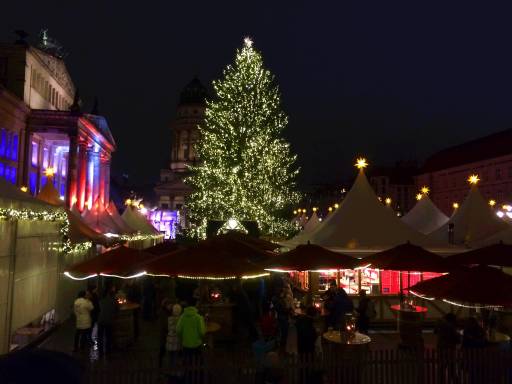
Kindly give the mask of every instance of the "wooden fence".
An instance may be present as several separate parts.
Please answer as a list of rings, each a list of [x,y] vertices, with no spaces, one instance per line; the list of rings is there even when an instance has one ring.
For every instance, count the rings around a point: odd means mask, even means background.
[[[208,384],[212,383],[241,384],[277,383],[296,384],[337,383],[366,384],[512,384],[512,352],[494,349],[485,349],[446,351],[427,349],[419,351],[393,349],[395,350],[363,351],[347,353],[339,352],[321,356],[310,356],[278,358],[273,366],[267,356],[266,361],[259,361],[250,355],[219,353],[208,353],[194,359],[176,359],[170,368],[156,368],[147,364],[139,367],[131,366],[92,368],[88,370],[84,378],[84,383],[107,384],[136,383],[144,384],[155,383],[187,383]],[[281,377],[283,381],[270,381],[271,377]]]

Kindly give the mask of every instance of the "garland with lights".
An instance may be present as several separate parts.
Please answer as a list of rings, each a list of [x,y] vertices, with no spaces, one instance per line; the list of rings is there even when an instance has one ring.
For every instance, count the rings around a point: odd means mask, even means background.
[[[223,79],[212,82],[217,98],[207,101],[205,124],[199,127],[199,139],[195,148],[201,164],[191,167],[191,176],[184,180],[194,191],[187,200],[186,204],[197,235],[204,238],[207,220],[225,220],[232,218],[257,221],[263,234],[274,236],[286,236],[295,231],[294,225],[285,219],[287,207],[299,201],[295,180],[299,170],[294,166],[297,156],[290,154],[290,146],[281,136],[287,124],[287,118],[281,109],[279,91],[273,76],[263,65],[262,55],[253,48],[251,39],[246,38],[242,49],[237,50],[234,64],[227,66],[223,73]]]
[[[119,239],[120,239],[124,241],[133,241],[146,240],[150,239],[154,240],[162,238],[165,234],[135,234],[133,235],[119,235]]]
[[[70,226],[66,212],[62,210],[45,210],[37,211],[27,209],[0,208],[0,220],[14,220],[39,221],[60,222],[60,233],[62,241],[61,251],[65,253],[79,253],[87,251],[88,249],[92,247],[92,242],[87,241],[82,243],[72,244],[69,238],[69,226]]]

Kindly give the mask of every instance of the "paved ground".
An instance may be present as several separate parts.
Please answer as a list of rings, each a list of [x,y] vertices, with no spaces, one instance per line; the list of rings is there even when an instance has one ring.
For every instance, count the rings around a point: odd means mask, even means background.
[[[68,321],[63,324],[39,346],[42,348],[64,352],[74,356],[86,365],[93,367],[103,367],[114,368],[117,366],[127,367],[131,366],[142,367],[154,367],[157,365],[159,348],[158,333],[158,320],[148,321],[140,320],[140,336],[138,340],[128,347],[122,350],[113,351],[110,355],[101,357],[98,354],[96,349],[92,348],[88,351],[73,353],[73,346],[74,326],[72,321]],[[372,339],[370,346],[371,350],[393,349],[397,347],[399,342],[399,336],[396,330],[386,330],[370,331],[369,335]],[[250,347],[247,344],[221,343],[216,342],[215,349],[221,351],[231,351],[236,350],[242,352],[250,351]],[[430,347],[434,346],[435,342],[435,337],[432,332],[424,332],[423,336],[425,341],[425,346]]]

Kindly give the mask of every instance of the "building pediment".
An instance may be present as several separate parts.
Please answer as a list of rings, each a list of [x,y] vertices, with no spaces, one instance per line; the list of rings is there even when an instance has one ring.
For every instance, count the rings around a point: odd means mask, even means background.
[[[57,81],[70,95],[74,95],[75,91],[75,87],[64,61],[48,53],[44,52],[39,49],[34,47],[30,47],[30,52],[42,62],[46,67],[50,73]]]

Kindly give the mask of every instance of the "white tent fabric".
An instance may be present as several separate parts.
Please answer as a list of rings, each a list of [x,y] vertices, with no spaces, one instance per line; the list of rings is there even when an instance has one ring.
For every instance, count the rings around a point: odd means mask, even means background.
[[[448,229],[450,224],[453,224],[454,237],[453,238],[454,244],[464,244],[470,246],[487,238],[507,229],[509,226],[495,215],[492,209],[485,200],[476,186],[472,186],[468,195],[463,203],[446,223],[427,237],[435,241],[448,240]]]
[[[323,223],[310,233],[301,233],[284,245],[292,246],[309,242],[332,249],[357,250],[372,250],[389,248],[409,241],[422,246],[429,245],[427,237],[411,228],[401,221],[392,210],[386,208],[379,201],[368,181],[363,171],[360,171],[351,189],[339,207],[329,215]]]
[[[121,216],[124,221],[132,228],[138,232],[142,234],[150,235],[159,234],[159,233],[149,222],[149,221],[133,208],[128,205],[125,210]]]
[[[131,234],[135,232],[123,219],[119,213],[119,212],[116,206],[112,200],[111,200],[109,204],[106,209],[108,213],[111,217],[113,220],[122,231],[122,233],[127,234]]]
[[[83,220],[92,228],[101,233],[105,234],[109,233],[118,234],[124,234],[123,229],[119,227],[109,214],[106,209],[101,209],[98,200],[93,204],[93,209],[87,210],[83,216]]]
[[[424,195],[407,214],[403,216],[402,221],[414,229],[424,234],[428,234],[439,228],[446,223],[449,219],[431,200],[428,195]]]
[[[0,177],[0,207],[5,208],[27,208],[43,210],[51,207],[48,204],[42,201],[38,200],[33,197],[27,192],[23,192],[17,187],[6,180],[2,177]]]
[[[312,215],[311,217],[304,226],[303,232],[308,233],[309,233],[315,230],[321,223],[320,219],[319,219],[317,214],[315,210]]]

